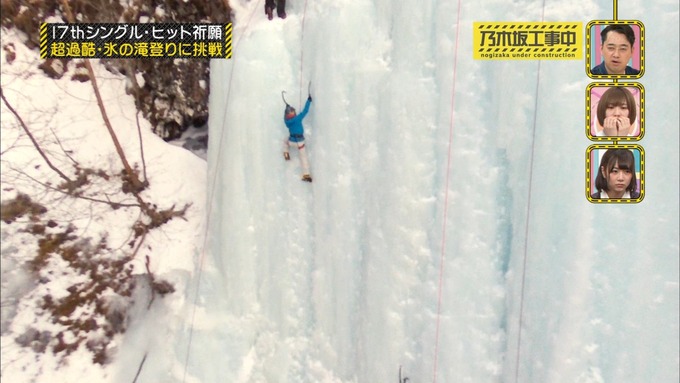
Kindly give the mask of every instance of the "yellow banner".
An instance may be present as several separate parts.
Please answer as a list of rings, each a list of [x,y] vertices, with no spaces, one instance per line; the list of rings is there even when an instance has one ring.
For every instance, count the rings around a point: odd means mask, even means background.
[[[483,60],[583,60],[583,30],[581,22],[473,22],[473,58]]]

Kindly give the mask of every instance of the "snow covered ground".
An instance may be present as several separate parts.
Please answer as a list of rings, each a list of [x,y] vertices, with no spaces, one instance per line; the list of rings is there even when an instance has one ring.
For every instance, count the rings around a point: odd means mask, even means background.
[[[12,224],[2,223],[2,381],[14,382],[131,381],[149,344],[166,333],[167,327],[154,334],[144,327],[146,323],[160,323],[168,315],[160,303],[146,308],[150,298],[142,287],[137,293],[130,328],[125,338],[117,336],[109,346],[116,357],[116,363],[103,367],[92,363],[93,355],[81,347],[64,362],[61,355],[55,356],[51,353],[34,353],[30,347],[22,347],[15,341],[29,329],[54,333],[60,327],[35,306],[45,294],[64,296],[70,286],[85,279],[53,257],[53,265],[42,269],[43,280],[39,283],[20,266],[35,258],[38,248],[36,237],[22,231],[30,220],[25,215]],[[122,166],[104,124],[90,83],[72,82],[73,60],[68,74],[59,80],[48,79],[37,67],[40,62],[37,52],[26,49],[13,31],[2,30],[2,46],[13,45],[16,57],[10,64],[7,49],[2,49],[2,93],[26,124],[54,165],[71,178],[74,161],[82,168],[94,168],[112,175],[120,173]],[[145,165],[150,185],[143,195],[162,209],[189,204],[184,220],[178,218],[149,233],[132,262],[136,276],[146,274],[145,258],[149,257],[149,269],[157,276],[181,289],[193,272],[204,231],[206,162],[189,151],[169,145],[151,132],[149,123],[140,118]],[[130,251],[131,227],[140,216],[138,209],[124,207],[114,210],[104,203],[94,203],[84,199],[68,198],[55,187],[63,182],[38,154],[14,116],[2,102],[2,202],[8,202],[23,192],[48,209],[43,221],[52,220],[59,225],[47,229],[48,234],[56,234],[69,224],[75,227],[74,234],[79,238],[106,236],[107,255],[114,257]],[[133,99],[125,94],[125,78],[107,72],[102,66],[94,65],[108,115],[130,162],[141,171],[143,167]],[[90,176],[91,184],[83,188],[85,196],[131,204],[136,203],[133,198],[120,192],[120,185],[115,179]],[[182,295],[175,294],[166,304],[181,305]],[[149,333],[140,338],[139,331]],[[173,323],[182,323],[180,316]]]
[[[153,246],[165,246],[154,271],[176,283],[177,291],[147,309],[139,307],[114,363],[90,381],[131,382],[146,354],[137,382],[314,382],[347,383],[396,381],[399,365],[412,382],[633,382],[676,382],[680,379],[679,320],[678,93],[678,3],[660,0],[619,4],[618,18],[641,20],[646,26],[646,72],[639,81],[646,89],[646,135],[640,142],[646,153],[646,196],[636,205],[593,205],[585,197],[585,152],[591,143],[584,134],[585,89],[590,82],[582,61],[478,61],[471,59],[473,21],[582,21],[612,18],[611,1],[558,2],[485,0],[477,2],[439,1],[345,0],[289,1],[287,20],[266,21],[260,1],[231,1],[236,17],[233,60],[214,60],[211,67],[210,142],[207,166],[165,145],[157,152],[159,188],[170,188],[176,201],[194,201],[195,211],[187,222],[178,220]],[[301,182],[296,151],[290,163],[283,160],[282,89],[293,106],[302,107],[310,80],[314,100],[305,124],[314,183]],[[6,363],[8,338],[3,337],[3,378],[19,381],[35,372],[21,374],[25,362]],[[85,359],[82,366],[65,369],[51,381],[72,381],[90,376],[91,368]]]

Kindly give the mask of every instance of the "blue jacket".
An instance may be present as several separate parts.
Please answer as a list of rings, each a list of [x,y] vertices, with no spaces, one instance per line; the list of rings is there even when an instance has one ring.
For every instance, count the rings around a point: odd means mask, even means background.
[[[289,140],[293,142],[299,142],[304,140],[304,129],[302,123],[302,121],[308,112],[312,101],[308,99],[302,112],[294,117],[290,119],[284,119],[285,124],[289,131],[290,135]]]
[[[604,62],[602,62],[602,63],[591,69],[591,73],[595,75],[608,75]],[[640,73],[640,71],[631,67],[632,66],[626,66],[625,71],[625,75],[636,75]]]

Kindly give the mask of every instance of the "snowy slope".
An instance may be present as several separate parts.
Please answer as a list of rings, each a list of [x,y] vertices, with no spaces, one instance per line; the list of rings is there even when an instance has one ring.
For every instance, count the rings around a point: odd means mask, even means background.
[[[2,222],[2,381],[20,382],[131,381],[144,354],[151,348],[168,348],[168,332],[182,324],[183,293],[170,294],[167,300],[156,299],[151,309],[147,309],[150,297],[142,282],[136,294],[127,336],[117,336],[107,345],[115,362],[104,366],[93,363],[93,355],[83,347],[69,355],[35,351],[38,347],[21,347],[17,341],[29,328],[49,333],[60,329],[40,307],[45,293],[63,297],[70,286],[88,281],[88,276],[76,272],[57,256],[52,257],[53,267],[43,267],[40,283],[26,269],[26,263],[37,256],[37,236],[24,233],[28,217],[22,217],[13,225]],[[190,205],[183,219],[173,219],[160,228],[150,231],[142,247],[131,262],[136,278],[146,273],[145,257],[149,257],[149,269],[161,280],[171,282],[181,293],[194,268],[204,231],[206,162],[188,151],[169,145],[152,133],[148,121],[136,118],[134,100],[125,93],[126,78],[106,71],[103,66],[93,62],[100,91],[111,123],[130,163],[148,174],[149,186],[142,196],[162,209]],[[21,117],[54,165],[71,176],[76,161],[82,169],[91,168],[118,175],[123,167],[104,125],[91,84],[71,80],[75,63],[70,62],[67,74],[60,80],[49,79],[38,67],[40,61],[37,51],[26,48],[16,30],[2,30],[2,45],[14,49],[2,49],[2,94]],[[58,185],[63,182],[38,154],[14,116],[2,102],[2,202],[10,201],[19,193],[25,193],[47,208],[43,221],[52,220],[59,225],[72,225],[78,239],[106,237],[107,254],[113,257],[131,253],[131,227],[140,217],[139,209],[124,207],[136,203],[133,198],[120,192],[120,184],[112,177],[90,177],[90,182],[82,188],[83,198],[69,198],[48,185]],[[105,203],[92,203],[87,197],[119,202],[124,206],[114,210]],[[90,307],[79,307],[75,312],[86,316]],[[60,226],[50,227],[47,232],[59,233]],[[14,60],[9,59],[9,51],[17,53]]]
[[[619,10],[619,18],[642,20],[648,27],[648,69],[641,81],[648,94],[648,132],[641,144],[648,154],[647,197],[634,206],[594,206],[584,198],[584,154],[589,143],[583,133],[585,88],[589,82],[582,62],[479,62],[470,56],[472,22],[485,20],[582,21],[611,18],[611,3],[586,1],[573,4],[531,1],[462,3],[454,1],[324,1],[289,3],[289,18],[267,22],[257,1],[236,2],[235,55],[231,61],[213,61],[209,158],[209,245],[196,286],[197,310],[177,353],[187,352],[186,380],[201,382],[382,382],[395,380],[399,364],[413,381],[472,382],[670,382],[678,380],[678,170],[678,91],[669,91],[663,84],[677,84],[677,4],[659,1],[633,4]],[[311,80],[314,102],[305,123],[314,184],[302,184],[295,151],[291,162],[282,161],[282,89],[296,107],[301,107]]]

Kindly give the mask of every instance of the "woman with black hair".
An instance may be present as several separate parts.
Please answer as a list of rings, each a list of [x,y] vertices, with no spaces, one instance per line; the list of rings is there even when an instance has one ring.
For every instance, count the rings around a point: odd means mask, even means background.
[[[635,161],[633,153],[627,149],[608,149],[602,157],[595,182],[595,187],[598,191],[590,196],[594,199],[636,199],[640,197],[640,193],[637,190],[637,181],[635,173]]]

